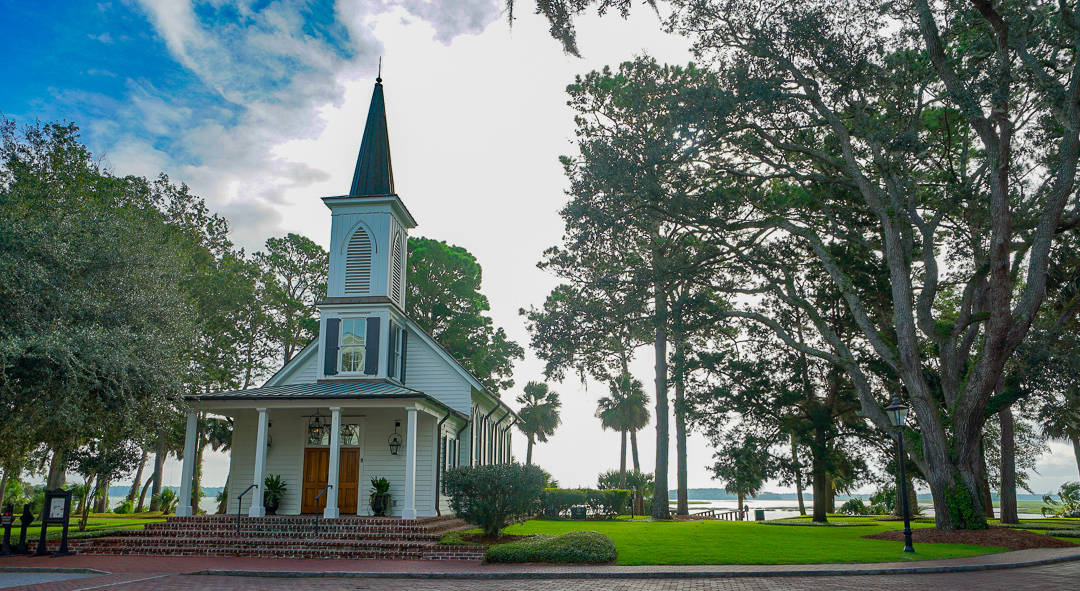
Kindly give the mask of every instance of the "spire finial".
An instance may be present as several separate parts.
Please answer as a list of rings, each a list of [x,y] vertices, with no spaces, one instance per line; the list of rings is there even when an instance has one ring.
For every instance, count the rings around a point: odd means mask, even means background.
[[[376,80],[377,84],[382,82],[381,74],[381,70],[382,56],[379,57],[378,67],[378,71]]]

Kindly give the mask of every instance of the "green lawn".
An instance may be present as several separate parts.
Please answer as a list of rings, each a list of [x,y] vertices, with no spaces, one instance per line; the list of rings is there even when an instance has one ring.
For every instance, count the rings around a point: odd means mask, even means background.
[[[763,525],[752,522],[704,521],[682,522],[609,521],[560,521],[532,520],[506,529],[506,534],[559,534],[571,531],[590,530],[607,534],[614,542],[618,551],[617,565],[669,564],[793,564],[902,561],[961,557],[1003,551],[1003,549],[969,545],[933,544],[916,544],[916,554],[904,554],[901,542],[862,539],[865,535],[892,529],[902,529],[902,523],[891,523],[861,527],[788,527]],[[919,523],[912,527],[928,527],[932,525]]]
[[[163,517],[158,516],[152,517],[128,517],[89,517],[87,523],[86,532],[108,530],[130,530],[143,529],[147,523],[152,523],[166,521]],[[34,522],[28,529],[27,539],[36,541],[40,535],[40,522]],[[50,525],[47,534],[49,539],[57,539],[61,536],[62,526]],[[69,526],[69,537],[77,536],[79,519],[73,516]],[[12,527],[12,539],[17,542],[20,530],[19,521]]]

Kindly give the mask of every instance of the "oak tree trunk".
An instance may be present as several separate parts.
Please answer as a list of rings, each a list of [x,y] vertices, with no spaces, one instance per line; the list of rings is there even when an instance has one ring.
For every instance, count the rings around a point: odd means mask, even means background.
[[[134,476],[132,484],[125,499],[134,502],[136,497],[138,494],[141,486],[142,476],[148,457],[148,452],[144,449],[142,452],[141,458]]]
[[[1019,524],[1016,490],[1015,446],[1015,429],[1014,420],[1010,405],[1006,405],[999,409],[1001,462],[1000,471],[1001,488],[999,493],[1000,497],[1000,522],[1006,524]]]
[[[65,453],[62,449],[54,448],[53,454],[50,463],[46,486],[47,490],[62,488],[65,483],[66,472],[65,467]]]
[[[152,480],[151,492],[150,511],[160,511],[160,495],[162,488],[162,480],[163,466],[167,456],[167,447],[166,434],[160,433],[157,447],[154,458],[154,472]]]

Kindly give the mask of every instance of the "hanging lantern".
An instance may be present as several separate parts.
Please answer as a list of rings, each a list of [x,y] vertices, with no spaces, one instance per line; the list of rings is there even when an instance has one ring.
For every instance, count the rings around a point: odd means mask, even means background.
[[[389,449],[392,455],[397,455],[402,443],[402,438],[397,429],[400,427],[400,421],[395,421],[395,430],[388,438]]]
[[[320,444],[323,433],[325,427],[321,421],[317,410],[316,414],[310,422],[308,426],[309,436],[309,441],[316,445]]]

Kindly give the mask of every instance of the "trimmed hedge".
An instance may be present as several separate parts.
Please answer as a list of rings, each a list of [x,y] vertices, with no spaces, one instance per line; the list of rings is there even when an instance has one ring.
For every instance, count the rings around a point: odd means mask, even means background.
[[[535,466],[510,463],[468,467],[453,468],[445,473],[445,490],[450,502],[450,506],[456,515],[472,525],[479,526],[487,536],[496,535],[509,524],[534,514],[542,492],[545,478],[541,470]]]
[[[629,501],[630,491],[625,489],[608,489],[604,490],[588,489],[570,489],[546,488],[541,495],[542,514],[549,519],[556,519],[567,515],[572,506],[587,505],[593,514],[611,517],[625,512]]]
[[[598,532],[590,531],[576,531],[556,536],[548,535],[538,535],[524,540],[490,547],[485,554],[486,562],[519,563],[541,562],[546,563],[571,563],[600,564],[614,562],[617,556],[615,544],[609,537]]]

